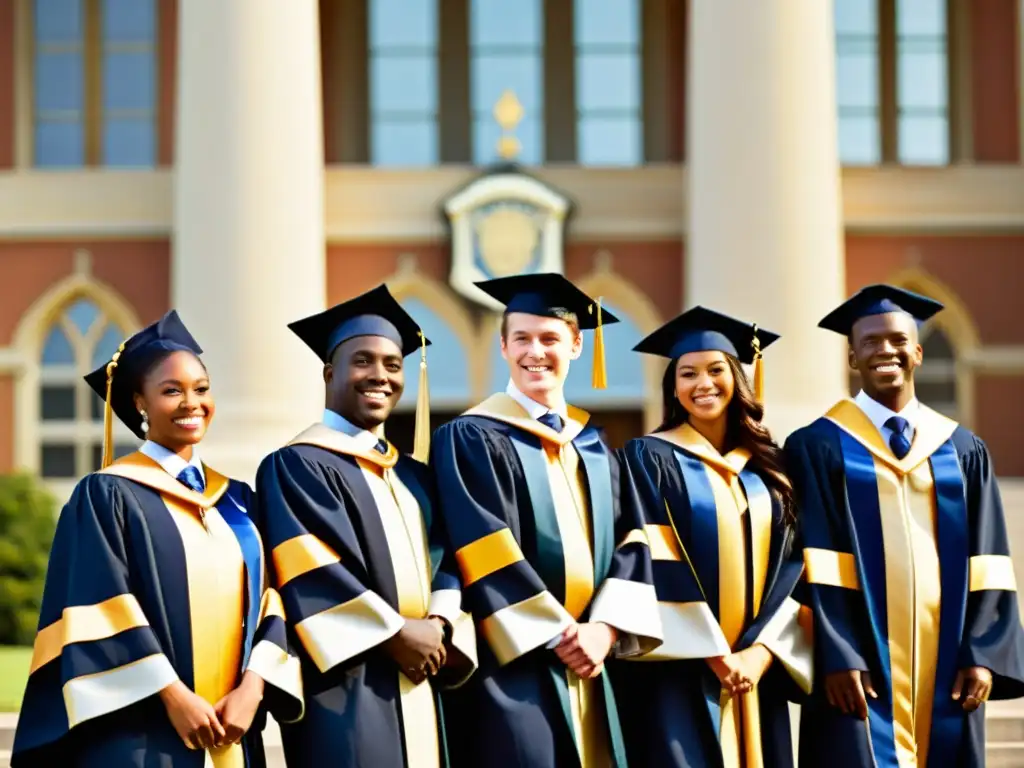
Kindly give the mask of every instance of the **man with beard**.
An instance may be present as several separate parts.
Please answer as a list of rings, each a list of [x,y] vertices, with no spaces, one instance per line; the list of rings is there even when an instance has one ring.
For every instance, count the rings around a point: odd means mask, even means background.
[[[322,423],[313,425],[263,461],[257,476],[259,525],[272,561],[273,579],[282,596],[291,638],[300,651],[307,711],[302,722],[281,727],[288,768],[309,768],[331,764],[368,768],[436,768],[448,764],[435,682],[459,683],[475,668],[475,638],[471,621],[463,613],[454,563],[446,556],[435,501],[434,483],[426,466],[399,453],[384,437],[383,427],[404,389],[404,357],[428,345],[418,326],[383,286],[289,326],[323,360],[327,402]]]
[[[582,329],[595,329],[618,320],[559,274],[543,274],[496,279],[476,284],[506,307],[501,328],[501,348],[510,370],[509,386],[437,431],[432,459],[438,483],[440,506],[462,576],[465,600],[482,634],[480,672],[450,700],[449,734],[460,765],[529,768],[626,766],[615,701],[603,664],[614,648],[622,655],[647,650],[660,643],[661,628],[652,580],[650,552],[631,483],[585,412],[565,404],[563,388],[569,365],[582,351]],[[601,369],[598,334],[595,356]]]
[[[848,337],[850,368],[860,373],[863,388],[854,400],[842,400],[822,418],[791,436],[786,445],[788,467],[801,508],[807,580],[814,612],[815,691],[802,713],[800,765],[833,767],[984,766],[984,701],[1024,696],[1024,638],[1019,621],[1015,581],[999,494],[986,445],[968,430],[920,403],[915,397],[914,374],[923,357],[917,327],[943,308],[937,301],[889,286],[875,285],[862,290],[822,320],[820,326]]]

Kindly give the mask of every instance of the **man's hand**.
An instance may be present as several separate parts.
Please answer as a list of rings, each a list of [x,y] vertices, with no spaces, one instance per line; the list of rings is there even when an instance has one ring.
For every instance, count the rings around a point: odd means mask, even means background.
[[[219,701],[214,708],[225,732],[225,736],[217,742],[217,746],[240,742],[250,727],[263,698],[264,680],[251,671],[246,671],[239,686],[230,692]]]
[[[204,699],[193,692],[179,680],[160,690],[159,696],[166,710],[173,727],[188,748],[194,750],[212,748],[225,737],[225,732],[213,707]]]
[[[867,696],[873,699],[879,698],[873,687],[869,673],[856,670],[848,670],[827,675],[825,681],[825,689],[829,703],[846,714],[854,715],[863,720],[867,720],[868,714]]]
[[[441,620],[436,617],[426,619],[407,619],[401,630],[384,644],[384,649],[409,679],[418,684],[430,676],[436,675],[446,662],[446,652],[443,642],[443,625]]]
[[[952,698],[961,702],[964,710],[971,713],[989,698],[992,688],[993,679],[991,671],[986,668],[976,666],[963,669],[959,671],[953,687]]]
[[[578,676],[585,679],[596,677],[602,670],[603,664],[618,636],[617,630],[603,623],[574,624],[565,631],[560,642],[555,649],[558,658]]]
[[[707,662],[729,694],[734,696],[750,692],[758,683],[771,664],[773,657],[764,645],[756,644],[745,650],[722,657],[709,658]]]

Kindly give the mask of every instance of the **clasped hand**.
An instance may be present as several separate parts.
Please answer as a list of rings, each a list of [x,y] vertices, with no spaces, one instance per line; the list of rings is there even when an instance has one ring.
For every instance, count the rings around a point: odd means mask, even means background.
[[[763,646],[758,644],[744,650],[724,656],[707,659],[707,663],[718,678],[723,688],[732,696],[748,693],[755,688],[772,661],[772,654]]]
[[[825,689],[829,703],[846,714],[854,715],[864,721],[868,716],[868,698],[877,699],[878,695],[873,687],[870,674],[859,670],[848,670],[827,675],[825,681]],[[960,702],[965,711],[972,712],[988,699],[992,688],[992,672],[986,668],[974,666],[960,670],[953,687],[952,698]]]
[[[404,674],[414,683],[419,684],[429,676],[434,676],[444,667],[447,659],[447,653],[444,643],[443,621],[435,616],[424,619],[407,619],[401,630],[384,643],[384,649],[396,663]]]
[[[565,630],[559,643],[554,650],[559,659],[577,676],[586,679],[597,677],[603,669],[603,664],[617,638],[617,631],[604,623],[595,623],[574,624]]]
[[[263,697],[264,680],[252,672],[246,672],[238,686],[214,705],[192,691],[179,680],[163,689],[160,696],[173,727],[189,749],[209,749],[239,742],[251,726]]]

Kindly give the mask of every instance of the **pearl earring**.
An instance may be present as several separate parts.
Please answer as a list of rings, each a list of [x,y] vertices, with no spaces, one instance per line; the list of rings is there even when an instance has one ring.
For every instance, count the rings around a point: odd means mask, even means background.
[[[144,434],[149,432],[149,425],[148,416],[145,410],[140,410],[139,412],[142,418],[141,430]]]

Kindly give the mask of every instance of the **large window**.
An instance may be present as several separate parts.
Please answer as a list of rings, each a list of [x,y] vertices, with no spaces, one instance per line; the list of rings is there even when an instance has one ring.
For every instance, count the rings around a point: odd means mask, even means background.
[[[156,99],[157,89],[155,0],[33,0],[34,51],[34,160],[36,166],[53,168],[98,165],[118,167],[146,167],[156,164]]]
[[[437,51],[438,25],[436,0],[371,0],[369,6],[370,102],[371,123],[370,140],[370,159],[373,164],[384,166],[422,166],[436,164],[439,156]]]
[[[839,137],[839,154],[843,163],[853,165],[878,163],[881,159],[881,145],[879,95],[878,27],[877,7],[873,0],[835,0],[836,66]]]
[[[640,33],[640,0],[576,0],[574,10],[577,128],[577,154],[579,163],[584,165],[633,166],[643,163]]]
[[[939,165],[949,163],[948,64],[947,45],[946,0],[898,0],[896,20],[898,153],[900,162],[910,164]]]
[[[543,65],[544,9],[542,0],[471,0],[469,9],[470,19],[470,89],[471,93],[473,160],[479,164],[489,164],[497,159],[496,149],[501,130],[493,116],[493,109],[505,90],[513,91],[524,108],[524,117],[514,133],[522,145],[518,161],[528,165],[544,163],[544,69]]]
[[[80,298],[67,305],[47,332],[42,351],[40,383],[40,474],[47,479],[76,479],[100,467],[102,456],[103,422],[103,403],[83,380],[83,376],[108,361],[129,333],[111,322],[95,303],[86,298]],[[121,424],[115,423],[116,453],[121,456],[134,450],[138,442]]]

